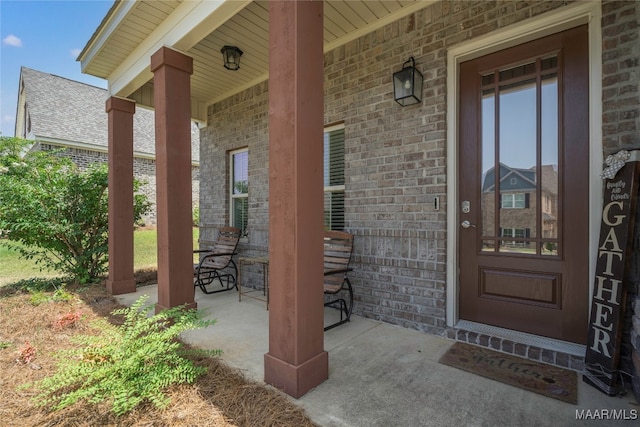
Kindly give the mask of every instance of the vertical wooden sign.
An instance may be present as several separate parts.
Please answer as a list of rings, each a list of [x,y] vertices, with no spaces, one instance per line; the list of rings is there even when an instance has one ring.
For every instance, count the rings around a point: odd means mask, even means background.
[[[640,160],[625,164],[613,178],[605,180],[604,202],[592,301],[583,380],[609,395],[617,394],[619,359],[626,301],[626,289],[624,278],[629,262],[631,246],[633,237],[638,188],[638,182],[640,175]]]

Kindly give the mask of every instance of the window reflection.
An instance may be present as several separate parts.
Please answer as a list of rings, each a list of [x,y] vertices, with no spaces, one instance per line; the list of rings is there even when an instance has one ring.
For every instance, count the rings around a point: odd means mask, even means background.
[[[551,56],[537,61],[490,73],[482,77],[482,137],[481,146],[482,168],[481,184],[482,240],[481,251],[486,252],[498,251],[551,256],[558,256],[559,217],[558,212],[559,170],[558,97],[557,56]]]

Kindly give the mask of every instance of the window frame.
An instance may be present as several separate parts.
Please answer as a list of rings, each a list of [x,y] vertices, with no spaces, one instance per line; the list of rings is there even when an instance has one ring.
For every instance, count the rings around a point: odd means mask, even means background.
[[[501,207],[505,209],[526,209],[526,193],[502,193]],[[507,196],[507,200],[510,200],[510,207],[505,202],[505,196]],[[522,200],[516,198],[516,196],[522,196]],[[518,206],[516,202],[521,202],[522,206]]]
[[[502,245],[508,244],[508,246],[517,247],[526,247],[529,243],[525,241],[516,241],[514,240],[510,241],[507,239],[525,239],[529,238],[529,233],[526,228],[508,227],[502,228],[500,232],[502,240]]]
[[[249,178],[249,150],[247,146],[242,148],[236,149],[229,151],[229,189],[228,193],[229,197],[229,224],[233,227],[237,227],[241,229],[241,237],[247,237],[248,220],[248,216]],[[234,193],[235,175],[235,157],[233,156],[247,152],[247,193]],[[235,208],[236,200],[246,199],[247,203],[247,218],[246,225],[243,229],[242,225],[238,226],[235,222],[234,208]]]
[[[329,133],[341,130],[344,132],[345,127],[344,123],[339,123],[330,126],[326,126],[323,131],[323,199],[325,199],[328,193],[333,197],[333,194],[342,194],[342,227],[334,228],[333,223],[334,212],[330,205],[328,219],[326,216],[327,210],[323,204],[324,228],[331,230],[344,230],[344,209],[345,185],[346,177],[344,176],[345,166],[345,161],[344,158],[342,167],[343,171],[343,183],[338,185],[324,185],[326,175],[331,173],[326,169],[331,166],[325,165],[325,159],[329,159],[329,155],[326,150],[332,150],[325,142]],[[344,148],[346,137],[343,140],[343,151]]]

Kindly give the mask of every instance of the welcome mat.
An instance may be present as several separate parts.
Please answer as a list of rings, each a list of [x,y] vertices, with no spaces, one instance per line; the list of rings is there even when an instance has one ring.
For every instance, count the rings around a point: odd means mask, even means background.
[[[482,376],[527,390],[560,400],[568,403],[577,404],[577,376],[576,372],[498,352],[489,349],[460,342],[456,342],[440,359],[440,363],[454,367]]]

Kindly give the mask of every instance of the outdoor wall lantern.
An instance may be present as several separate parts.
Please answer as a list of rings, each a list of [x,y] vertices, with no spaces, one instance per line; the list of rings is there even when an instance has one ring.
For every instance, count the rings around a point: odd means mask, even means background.
[[[239,69],[240,65],[240,58],[243,53],[238,47],[225,45],[221,50],[222,55],[223,53],[224,67],[227,69],[235,71]]]
[[[394,100],[402,106],[407,106],[421,102],[423,82],[423,76],[415,67],[415,61],[413,57],[410,57],[407,61],[403,63],[403,69],[393,74],[394,96]]]

